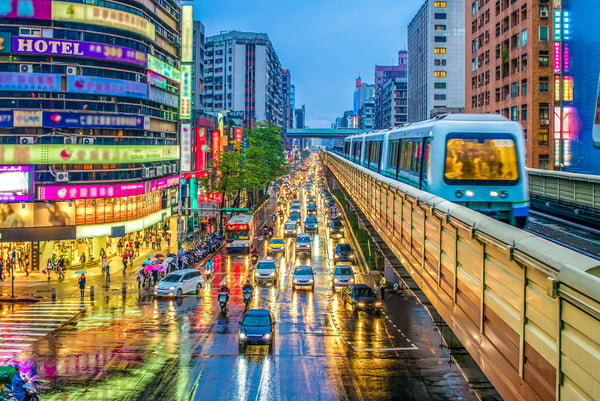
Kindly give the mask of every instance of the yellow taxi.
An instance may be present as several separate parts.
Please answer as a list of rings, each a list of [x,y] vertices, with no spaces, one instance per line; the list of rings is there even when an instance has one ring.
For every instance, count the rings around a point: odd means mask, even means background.
[[[269,242],[267,246],[267,250],[269,254],[285,253],[285,241],[283,238],[279,237],[273,237]]]

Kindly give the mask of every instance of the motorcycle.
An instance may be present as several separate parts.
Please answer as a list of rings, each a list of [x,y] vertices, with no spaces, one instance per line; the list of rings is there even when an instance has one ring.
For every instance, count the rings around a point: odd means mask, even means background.
[[[251,262],[253,266],[257,264],[258,260],[258,255],[256,254],[252,254],[251,257]]]
[[[218,297],[219,303],[221,310],[222,314],[223,313],[226,311],[228,299],[228,295],[224,293],[220,293]]]
[[[247,309],[251,301],[252,295],[252,290],[248,289],[245,289],[243,293],[244,303]]]

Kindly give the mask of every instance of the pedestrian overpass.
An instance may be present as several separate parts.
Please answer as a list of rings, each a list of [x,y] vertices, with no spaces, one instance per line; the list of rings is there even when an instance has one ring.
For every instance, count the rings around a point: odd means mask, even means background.
[[[286,129],[286,139],[342,139],[348,136],[356,134],[364,133],[370,131],[366,129],[348,128],[331,129],[321,128],[315,129]]]

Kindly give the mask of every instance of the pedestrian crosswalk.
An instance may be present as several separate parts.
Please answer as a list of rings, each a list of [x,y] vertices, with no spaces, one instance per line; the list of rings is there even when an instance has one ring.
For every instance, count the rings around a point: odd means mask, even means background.
[[[8,363],[13,361],[22,353],[30,351],[35,343],[45,336],[59,329],[76,316],[84,311],[88,307],[88,302],[68,301],[58,301],[56,302],[42,302],[19,309],[15,312],[6,317],[0,318],[0,365]]]

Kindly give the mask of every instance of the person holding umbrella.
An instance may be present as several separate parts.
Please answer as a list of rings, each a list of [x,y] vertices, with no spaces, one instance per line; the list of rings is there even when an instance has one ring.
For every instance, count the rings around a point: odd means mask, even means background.
[[[78,281],[78,285],[80,290],[80,295],[82,299],[84,296],[84,292],[86,284],[86,281],[85,272],[82,272],[80,277]]]

